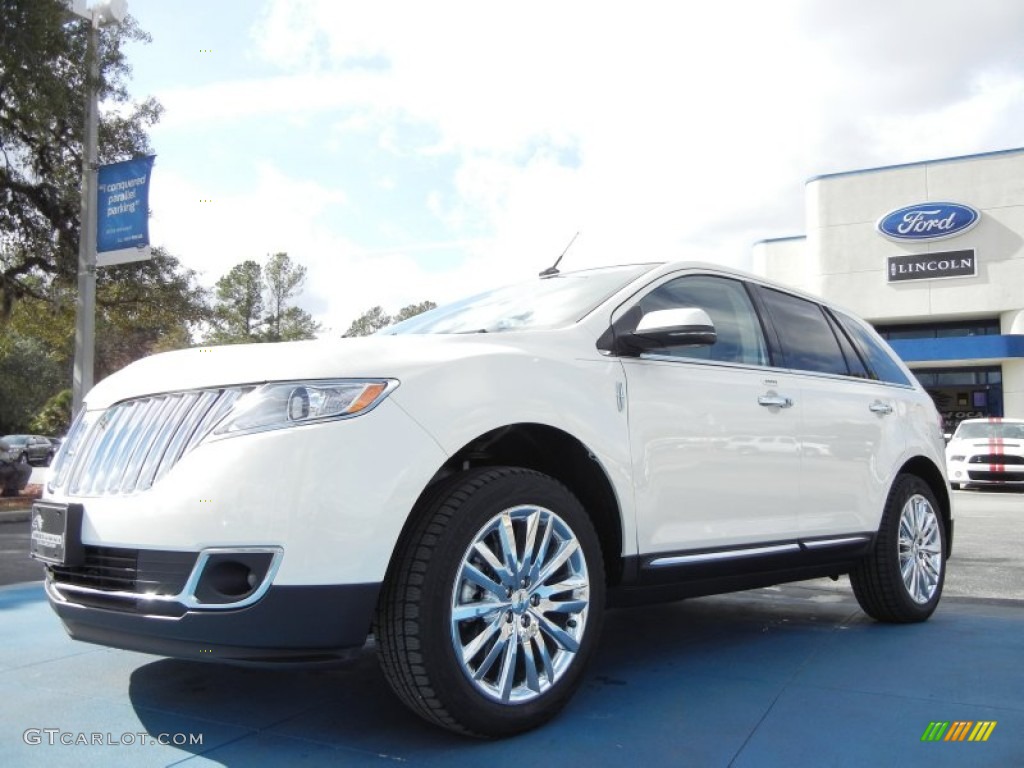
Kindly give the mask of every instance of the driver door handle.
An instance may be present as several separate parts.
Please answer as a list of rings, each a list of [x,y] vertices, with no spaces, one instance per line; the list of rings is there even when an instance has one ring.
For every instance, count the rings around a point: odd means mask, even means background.
[[[879,401],[876,401],[869,406],[869,410],[876,414],[885,415],[892,414],[893,408],[890,404]]]
[[[773,394],[763,395],[758,397],[758,402],[760,406],[771,407],[788,408],[793,406],[793,401],[790,397],[785,397]]]

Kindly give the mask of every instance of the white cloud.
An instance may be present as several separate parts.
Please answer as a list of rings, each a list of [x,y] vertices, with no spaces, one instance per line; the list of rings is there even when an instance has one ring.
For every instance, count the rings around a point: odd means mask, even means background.
[[[322,127],[322,150],[333,153],[369,136],[367,188],[324,181],[289,160],[291,147],[276,146],[251,189],[208,209],[197,209],[195,183],[161,167],[172,189],[152,207],[173,226],[165,229],[174,253],[221,272],[244,258],[284,249],[310,269],[309,305],[337,332],[369,305],[397,306],[428,298],[439,301],[534,273],[552,262],[576,230],[582,233],[564,263],[568,267],[627,261],[693,258],[746,265],[753,240],[801,232],[803,181],[816,174],[1017,146],[1024,103],[1024,64],[1017,39],[1024,13],[1017,0],[962,2],[825,4],[803,0],[733,0],[701,5],[644,1],[629,4],[528,1],[504,6],[467,1],[343,3],[332,0],[270,0],[250,35],[257,55],[278,75],[224,80],[157,93],[168,112],[155,134],[156,144],[194,139],[196,126],[236,144],[236,162],[248,168],[259,153],[245,143],[246,126],[254,121]],[[373,211],[394,226],[362,231],[358,243],[341,213],[347,201],[382,200],[371,192],[389,191],[403,206]],[[418,201],[396,193],[411,187],[403,174],[422,173],[424,156],[445,159]],[[204,225],[204,210],[218,212]]]

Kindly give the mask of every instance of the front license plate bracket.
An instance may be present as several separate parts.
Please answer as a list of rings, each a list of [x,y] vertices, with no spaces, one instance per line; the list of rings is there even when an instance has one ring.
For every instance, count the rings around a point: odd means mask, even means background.
[[[84,553],[81,536],[83,509],[81,504],[64,504],[48,502],[35,502],[32,508],[29,553],[31,557],[50,565],[61,565],[70,566],[81,565],[84,561]]]

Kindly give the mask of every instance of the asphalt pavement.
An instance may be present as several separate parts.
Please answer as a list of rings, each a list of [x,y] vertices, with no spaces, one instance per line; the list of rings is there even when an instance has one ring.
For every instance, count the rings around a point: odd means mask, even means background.
[[[232,668],[113,650],[70,641],[46,603],[39,582],[0,588],[0,766],[155,765],[218,766],[411,764],[456,766],[505,765],[618,766],[626,762],[655,766],[1024,766],[1024,558],[1018,549],[1024,533],[1024,494],[958,493],[957,539],[944,598],[930,622],[905,626],[880,625],[863,616],[845,583],[822,580],[646,608],[610,611],[598,655],[581,690],[558,719],[538,731],[491,743],[458,738],[419,721],[390,694],[370,647],[348,668],[320,672]],[[986,741],[921,740],[935,723],[995,723]]]

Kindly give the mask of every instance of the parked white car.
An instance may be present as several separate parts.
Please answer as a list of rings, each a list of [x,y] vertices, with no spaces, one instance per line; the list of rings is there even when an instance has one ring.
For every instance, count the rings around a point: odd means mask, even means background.
[[[982,418],[963,420],[958,426],[946,448],[947,470],[952,487],[959,488],[964,485],[1024,485],[1024,420],[1004,418]]]
[[[45,590],[72,637],[106,645],[194,659],[234,662],[327,662],[359,652],[372,629],[383,669],[398,697],[424,718],[458,732],[496,737],[532,728],[554,716],[576,689],[597,643],[606,605],[671,600],[848,572],[863,610],[883,622],[926,620],[940,600],[954,530],[938,415],[928,395],[870,327],[848,313],[750,276],[713,266],[677,263],[636,265],[546,276],[425,313],[370,338],[198,349],[162,354],[138,362],[96,385],[65,441],[33,519],[32,552],[48,564]]]

